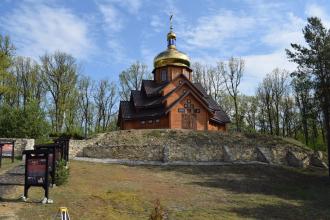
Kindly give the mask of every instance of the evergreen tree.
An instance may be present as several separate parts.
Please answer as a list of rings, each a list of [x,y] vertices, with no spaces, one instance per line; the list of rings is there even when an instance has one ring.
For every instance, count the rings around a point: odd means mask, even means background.
[[[315,96],[319,101],[319,105],[322,110],[324,121],[326,133],[326,137],[328,148],[328,153],[329,165],[330,163],[330,154],[329,156],[330,148],[330,30],[327,30],[323,25],[320,19],[315,17],[308,18],[308,23],[303,30],[304,37],[307,44],[307,46],[303,46],[298,44],[291,44],[292,50],[286,50],[288,56],[290,60],[298,64],[300,68],[304,68],[308,69],[307,74],[310,74],[312,85],[315,92]],[[297,72],[292,75],[297,78],[300,78],[299,72]],[[330,175],[330,169],[329,171],[329,177]]]

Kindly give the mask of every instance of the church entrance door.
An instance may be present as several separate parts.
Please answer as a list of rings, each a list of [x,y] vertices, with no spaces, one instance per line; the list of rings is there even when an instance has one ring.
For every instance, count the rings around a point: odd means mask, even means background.
[[[192,113],[183,113],[182,116],[182,128],[185,129],[192,129],[196,130],[197,128],[196,114]]]

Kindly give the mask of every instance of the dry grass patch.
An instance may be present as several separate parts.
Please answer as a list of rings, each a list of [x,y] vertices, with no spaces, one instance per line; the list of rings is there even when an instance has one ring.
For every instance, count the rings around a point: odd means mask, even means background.
[[[205,166],[201,167],[181,166],[162,167],[156,166],[131,166],[100,164],[73,161],[70,165],[71,173],[68,184],[50,190],[50,194],[55,204],[43,205],[36,203],[9,203],[9,206],[19,205],[21,209],[18,213],[20,219],[48,219],[56,213],[59,206],[67,206],[72,219],[148,219],[154,207],[154,201],[158,198],[170,219],[267,219],[271,218],[288,219],[326,219],[330,214],[330,184],[325,171],[319,170],[300,170],[266,166],[246,165],[224,166]],[[30,193],[32,201],[37,201],[42,198],[42,190],[32,188]]]

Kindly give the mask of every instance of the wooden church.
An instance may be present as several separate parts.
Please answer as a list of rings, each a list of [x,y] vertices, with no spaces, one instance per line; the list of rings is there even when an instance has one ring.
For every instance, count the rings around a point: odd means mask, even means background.
[[[228,116],[216,102],[212,97],[208,95],[200,83],[192,83],[192,71],[190,68],[190,60],[188,56],[176,49],[176,36],[171,27],[170,31],[167,36],[168,46],[167,50],[157,55],[154,60],[153,80],[143,80],[142,85],[140,90],[131,90],[130,101],[121,101],[120,104],[118,118],[118,125],[122,130],[129,129],[158,129],[162,128],[179,129],[208,130],[216,130],[225,131],[230,120]]]

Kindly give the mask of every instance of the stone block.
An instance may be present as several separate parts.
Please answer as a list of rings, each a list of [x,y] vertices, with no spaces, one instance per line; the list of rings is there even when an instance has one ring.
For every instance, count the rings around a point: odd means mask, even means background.
[[[228,146],[223,146],[224,157],[223,157],[226,162],[234,161],[235,159],[233,154]]]
[[[328,166],[323,160],[323,153],[321,151],[318,151],[314,152],[311,156],[311,165],[314,166],[324,168],[328,168]]]
[[[272,163],[272,151],[268,148],[262,147],[258,147],[256,148],[257,156],[257,161],[258,161],[270,164]]]
[[[305,168],[310,165],[310,160],[308,156],[304,153],[291,151],[289,150],[287,153],[287,162],[289,166],[291,166],[301,168]]]

